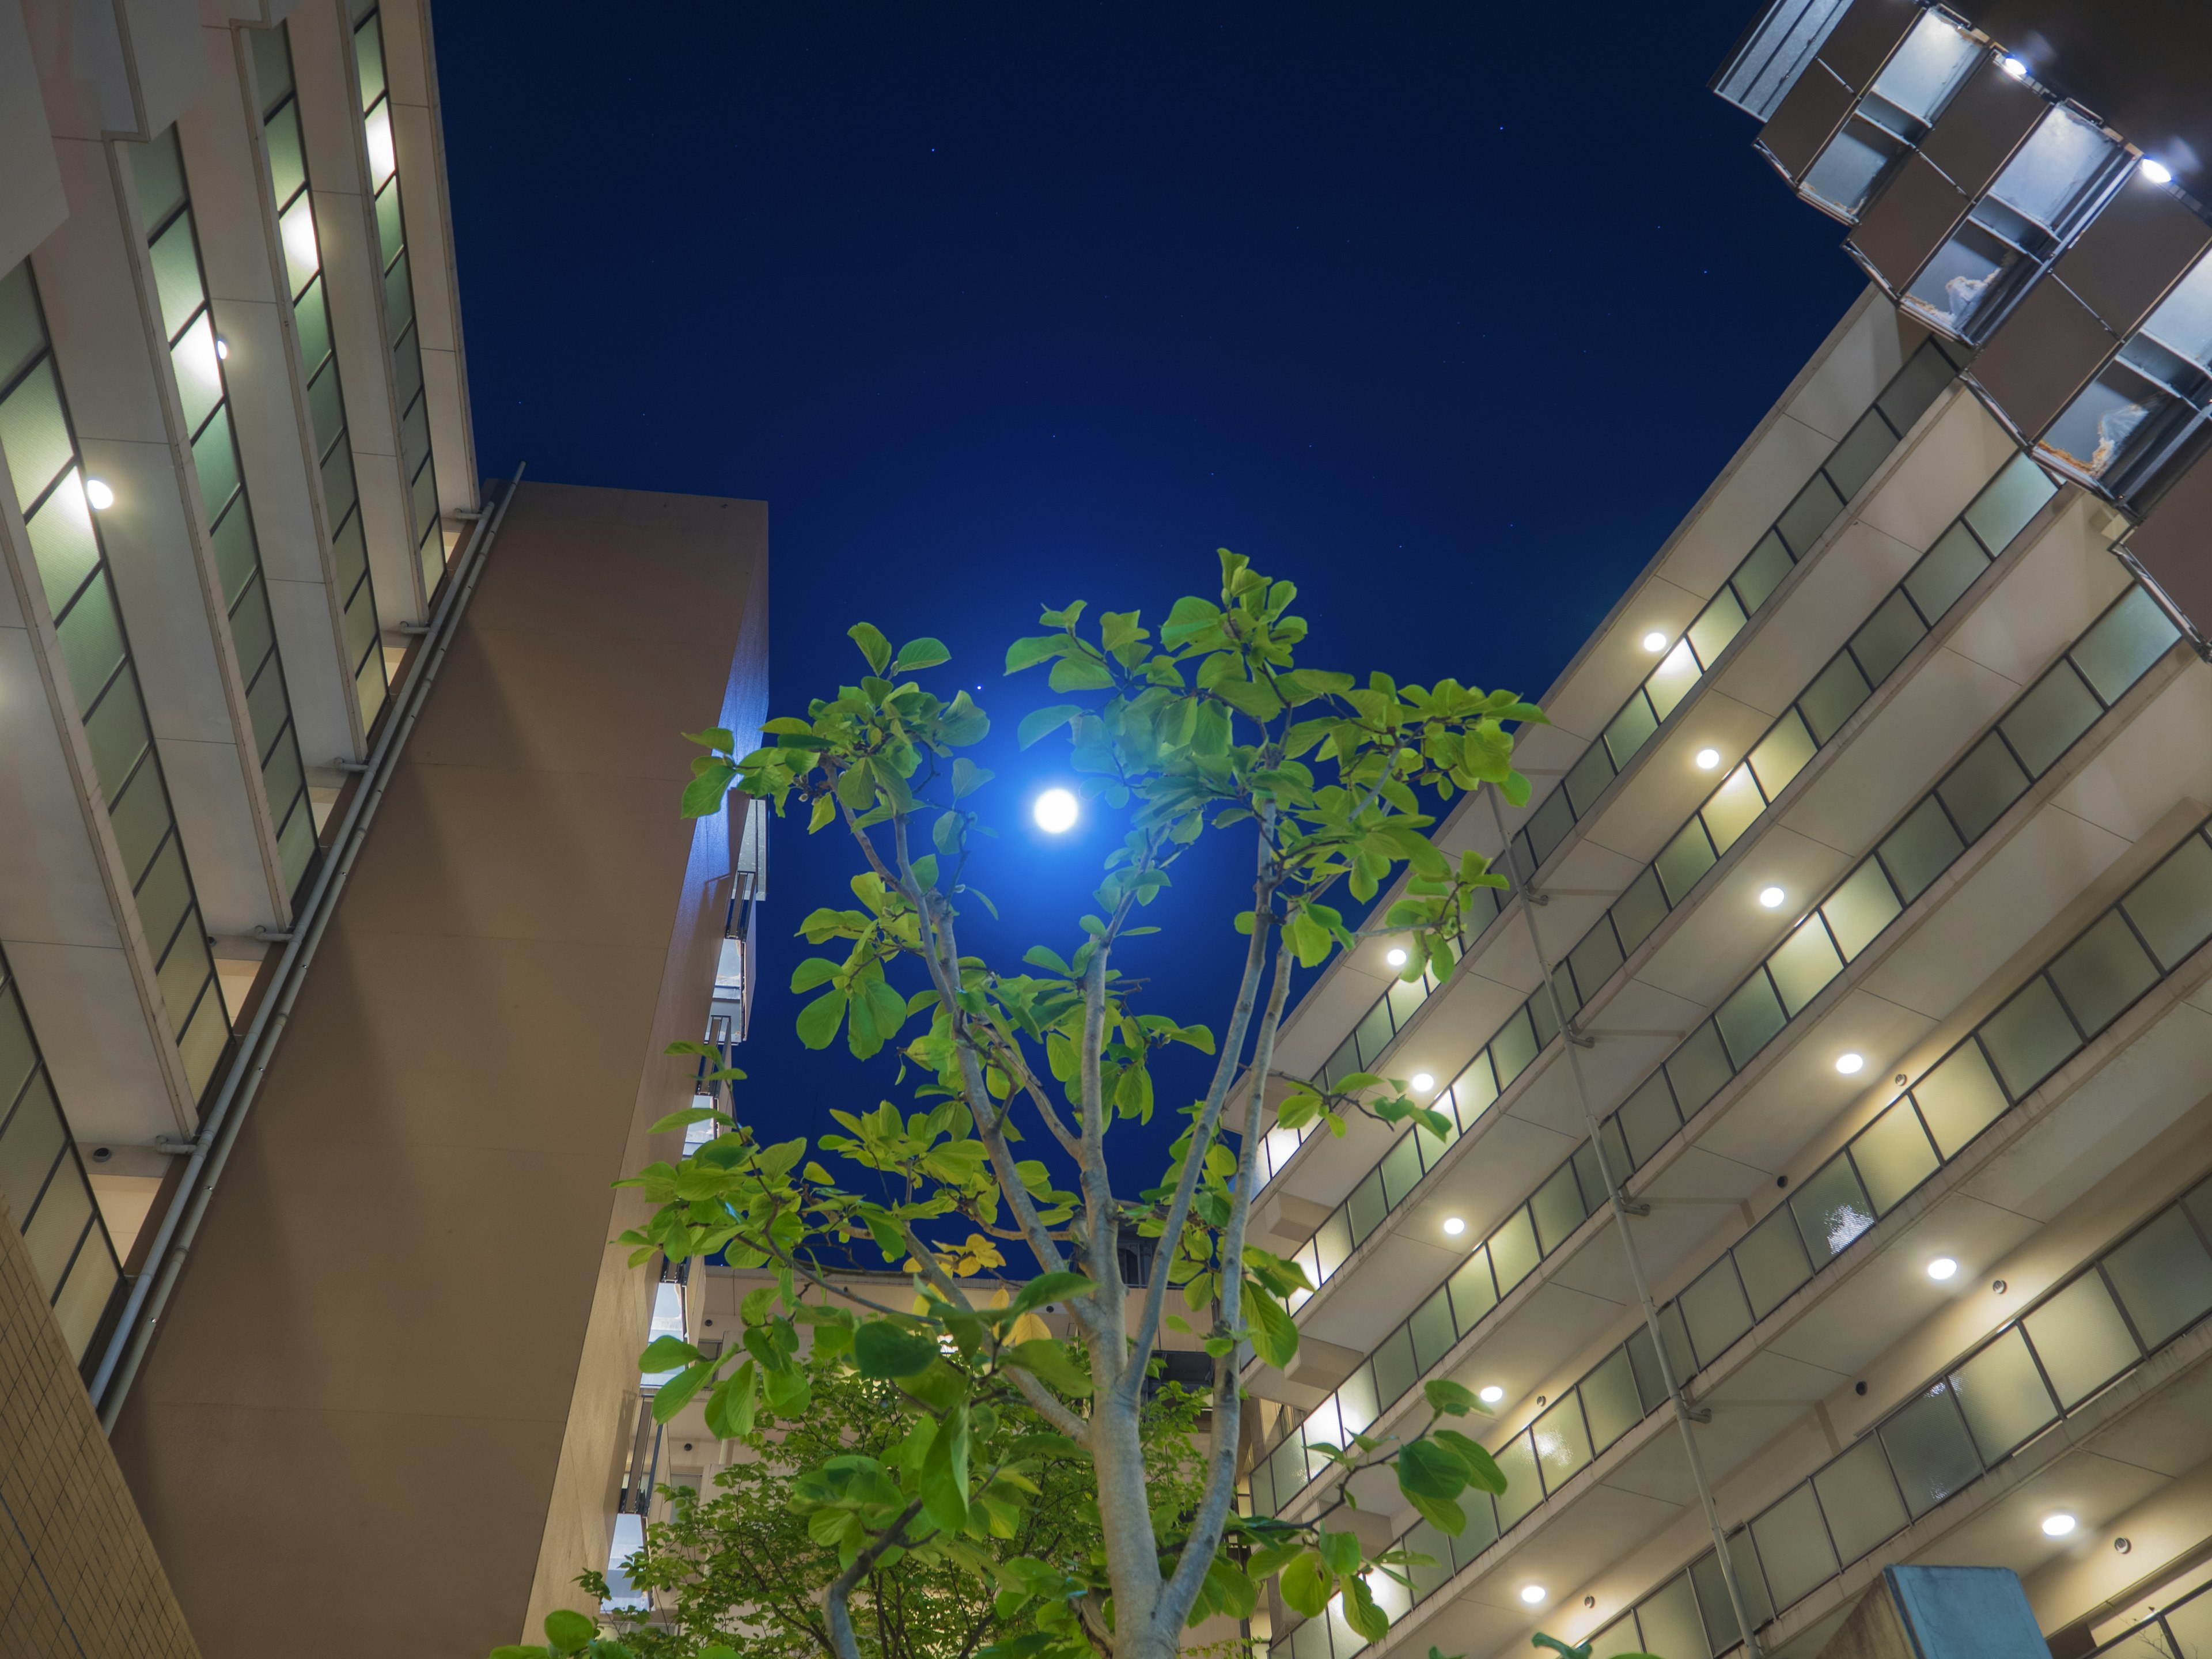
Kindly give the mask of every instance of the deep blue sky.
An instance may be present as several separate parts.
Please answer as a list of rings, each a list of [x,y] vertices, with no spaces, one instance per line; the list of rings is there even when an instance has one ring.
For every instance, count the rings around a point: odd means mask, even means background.
[[[860,669],[842,630],[864,616],[896,638],[939,635],[1006,734],[1044,686],[998,676],[1005,641],[1068,598],[1159,617],[1179,592],[1212,590],[1221,544],[1299,583],[1319,665],[1541,692],[1858,291],[1832,225],[1793,200],[1749,148],[1754,125],[1704,87],[1758,0],[1710,0],[1702,7],[746,4],[683,7],[635,28],[581,7],[444,9],[437,40],[478,453],[487,471],[561,481],[766,499],[771,515],[774,695],[791,712]],[[775,836],[747,1105],[773,1131],[819,1133],[829,1105],[872,1105],[891,1077],[804,1052],[790,1032],[799,917],[843,896],[846,851],[790,824]],[[1178,930],[1131,953],[1158,1010],[1219,1026],[1241,943],[1224,924],[1249,855],[1224,845],[1187,873],[1164,918]],[[1046,763],[994,742],[1009,833],[980,882],[1010,915],[990,946],[1071,943],[1065,926],[1105,843],[1045,848],[1010,822]],[[1125,1193],[1151,1182],[1158,1136],[1116,1179]]]

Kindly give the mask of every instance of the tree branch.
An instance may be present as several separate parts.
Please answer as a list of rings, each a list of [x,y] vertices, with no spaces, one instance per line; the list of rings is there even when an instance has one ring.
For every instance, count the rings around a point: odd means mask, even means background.
[[[866,1547],[830,1586],[826,1601],[830,1634],[840,1659],[861,1659],[851,1621],[848,1602],[851,1591],[859,1582],[891,1547],[905,1547],[902,1542],[906,1527],[922,1510],[922,1499],[917,1497],[903,1510],[890,1526]]]

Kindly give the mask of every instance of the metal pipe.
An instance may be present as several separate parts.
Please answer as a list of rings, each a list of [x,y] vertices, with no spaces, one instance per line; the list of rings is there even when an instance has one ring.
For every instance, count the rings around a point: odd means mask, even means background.
[[[1694,1420],[1674,1369],[1658,1316],[1628,1223],[1632,1211],[1610,1168],[1598,1120],[1579,1060],[1575,1029],[1566,1018],[1550,964],[1547,963],[1534,919],[1533,871],[1525,886],[1504,822],[1494,784],[1489,791],[1492,816],[1500,837],[1511,887],[1532,901],[1522,911],[1532,945],[1564,1042],[1595,1158],[1608,1195],[1622,1249],[1680,1430],[1731,1607],[1748,1659],[1760,1659],[1760,1651],[1737,1579],[1732,1556],[1693,1430]]]
[[[111,1432],[204,1216],[207,1206],[290,1013],[307,967],[315,952],[407,738],[410,733],[526,466],[524,462],[470,544],[465,572],[458,573],[424,631],[427,647],[410,668],[393,715],[363,768],[366,774],[304,904],[295,915],[274,976],[240,1045],[236,1057],[195,1139],[185,1174],[161,1219],[148,1260],[155,1265],[139,1274],[89,1387],[105,1431]]]

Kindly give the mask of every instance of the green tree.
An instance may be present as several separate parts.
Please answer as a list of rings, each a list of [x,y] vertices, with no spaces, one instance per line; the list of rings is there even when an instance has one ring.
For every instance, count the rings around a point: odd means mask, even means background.
[[[837,1457],[861,1455],[880,1463],[895,1456],[899,1438],[910,1429],[893,1385],[840,1368],[817,1373],[810,1410],[773,1427],[758,1418],[743,1442],[744,1459],[720,1472],[709,1493],[670,1489],[672,1518],[647,1527],[644,1547],[626,1565],[634,1585],[652,1591],[665,1625],[641,1626],[623,1638],[639,1659],[695,1659],[702,1648],[722,1644],[743,1659],[836,1659],[821,1590],[842,1571],[837,1549],[811,1536],[809,1518],[791,1505],[793,1481]],[[962,1659],[1019,1633],[1020,1619],[999,1615],[995,1599],[969,1569],[939,1553],[885,1553],[853,1587],[854,1638],[865,1659]],[[991,1537],[984,1547],[997,1560],[1095,1560],[1103,1546],[1086,1463],[1069,1448],[1035,1458],[1036,1492],[1020,1510],[1008,1537]],[[1192,1391],[1168,1385],[1147,1406],[1142,1426],[1148,1492],[1158,1522],[1168,1531],[1198,1506],[1204,1488],[1195,1437],[1203,1399]],[[969,1458],[982,1468],[1015,1461],[1014,1443],[1047,1433],[1033,1413],[1015,1404],[980,1425],[971,1417]],[[603,1576],[586,1573],[586,1587],[605,1599]]]
[[[744,1342],[712,1358],[664,1337],[641,1356],[645,1370],[680,1370],[654,1402],[663,1420],[703,1392],[711,1429],[743,1438],[765,1412],[796,1422],[833,1374],[893,1383],[899,1433],[887,1452],[842,1452],[790,1477],[788,1500],[840,1568],[826,1587],[823,1622],[838,1659],[860,1659],[851,1598],[884,1561],[923,1555],[996,1583],[995,1615],[1012,1627],[989,1659],[1171,1659],[1183,1629],[1213,1613],[1248,1616],[1271,1577],[1289,1607],[1310,1617],[1340,1594],[1347,1622],[1373,1638],[1388,1628],[1369,1575],[1406,1573],[1403,1554],[1370,1557],[1342,1516],[1356,1470],[1389,1464],[1405,1498],[1448,1534],[1462,1528],[1462,1493],[1505,1484],[1484,1448],[1450,1425],[1477,1407],[1455,1383],[1428,1383],[1429,1421],[1413,1433],[1334,1448],[1336,1505],[1308,1524],[1238,1516],[1234,1507],[1245,1362],[1288,1363],[1298,1338],[1285,1303],[1306,1284],[1300,1268],[1247,1243],[1264,1100],[1291,979],[1356,943],[1334,890],[1364,903],[1406,869],[1405,892],[1374,925],[1408,947],[1403,974],[1449,975],[1475,890],[1504,884],[1474,852],[1449,859],[1429,841],[1430,805],[1486,786],[1523,804],[1509,726],[1544,718],[1511,693],[1301,667],[1295,588],[1223,550],[1218,595],[1176,599],[1156,633],[1137,612],[1054,609],[1006,654],[1009,675],[1046,666],[1053,701],[1020,716],[1022,746],[1052,738],[1120,832],[1087,913],[1011,964],[964,951],[959,923],[989,900],[976,884],[988,830],[977,804],[992,775],[964,755],[990,724],[965,689],[945,698],[922,683],[949,655],[929,637],[894,648],[871,624],[851,629],[867,673],[765,729],[765,746],[740,755],[729,732],[706,732],[683,811],[714,812],[730,788],[850,838],[856,907],[814,910],[799,931],[836,951],[799,964],[801,1039],[896,1064],[915,1103],[843,1114],[820,1148],[877,1172],[877,1196],[842,1186],[800,1139],[774,1142],[728,1115],[692,1109],[663,1127],[714,1117],[719,1133],[692,1156],[635,1176],[655,1212],[625,1239],[637,1261],[727,1252],[733,1264],[771,1267],[779,1280],[746,1298]],[[1232,921],[1249,941],[1221,1033],[1140,1006],[1115,957],[1194,843],[1225,832],[1250,846],[1252,893]],[[1152,1493],[1143,1435],[1143,1380],[1165,1328],[1195,1330],[1215,1362],[1201,1492],[1191,1510],[1164,1521]],[[1216,1057],[1164,1172],[1115,1182],[1108,1156],[1115,1122],[1155,1110],[1152,1060],[1176,1042]],[[1100,1517],[1097,1554],[1000,1554],[1036,1501],[1047,1463],[1079,1457]],[[1343,1128],[1352,1109],[1442,1135],[1448,1126],[1395,1080],[1359,1073],[1327,1091],[1279,1079],[1278,1121]],[[870,1247],[913,1271],[921,1312],[831,1295],[824,1264]],[[1007,1307],[978,1307],[956,1273],[997,1255],[995,1240],[1025,1245],[1041,1272]],[[1133,1303],[1115,1244],[1124,1228],[1158,1237],[1159,1268]],[[1073,1191],[1018,1150],[1024,1136],[1048,1136],[1077,1170]],[[1022,1316],[1050,1302],[1069,1310],[1070,1335],[1036,1334]],[[1049,1427],[1044,1435],[990,1438],[1018,1401]],[[948,1252],[926,1242],[966,1224],[969,1243]]]

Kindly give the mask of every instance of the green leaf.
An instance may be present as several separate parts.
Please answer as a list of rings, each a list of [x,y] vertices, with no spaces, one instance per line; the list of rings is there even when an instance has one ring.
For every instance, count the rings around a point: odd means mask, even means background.
[[[1298,1350],[1298,1327],[1279,1301],[1254,1285],[1247,1285],[1246,1296],[1251,1305],[1250,1337],[1255,1354],[1264,1362],[1279,1370],[1285,1369]]]
[[[1023,718],[1018,728],[1018,746],[1025,749],[1083,712],[1077,705],[1054,705],[1033,711]]]
[[[716,1361],[702,1360],[681,1370],[677,1376],[660,1386],[653,1396],[652,1414],[656,1423],[665,1424],[686,1405],[708,1381],[715,1368]]]
[[[1507,1488],[1507,1478],[1487,1450],[1470,1438],[1454,1431],[1441,1429],[1433,1431],[1431,1437],[1449,1446],[1469,1468],[1469,1484],[1494,1496],[1504,1496]]]
[[[1053,1302],[1079,1298],[1097,1291],[1097,1284],[1082,1273],[1062,1272],[1040,1275],[1026,1283],[1000,1317],[1010,1322],[1012,1317]]]
[[[1452,1499],[1467,1487],[1472,1474],[1468,1464],[1453,1448],[1432,1439],[1420,1438],[1404,1444],[1395,1463],[1399,1489],[1409,1498],[1422,1497]]]
[[[917,672],[938,665],[950,659],[951,653],[942,641],[930,636],[923,636],[909,641],[900,647],[890,670],[894,675]]]
[[[1324,1532],[1316,1541],[1322,1561],[1333,1573],[1341,1577],[1358,1573],[1364,1559],[1363,1547],[1357,1534],[1347,1531]]]
[[[697,1362],[702,1357],[698,1350],[690,1343],[678,1337],[665,1335],[653,1340],[640,1355],[639,1370],[643,1374],[664,1372]]]
[[[1064,635],[1019,638],[1010,646],[1006,653],[1005,672],[1010,675],[1056,655],[1066,647],[1067,641]]]
[[[704,1412],[708,1430],[721,1439],[742,1439],[752,1431],[759,1376],[755,1362],[749,1358],[736,1373],[718,1384],[709,1397]]]
[[[855,1331],[854,1352],[856,1365],[862,1376],[878,1378],[896,1378],[913,1376],[924,1370],[939,1356],[937,1343],[929,1334],[908,1331],[888,1320],[878,1319],[861,1323]]]
[[[806,1371],[795,1368],[766,1373],[765,1389],[769,1406],[780,1416],[794,1418],[804,1415],[811,1404],[811,1389]]]
[[[803,1008],[795,1021],[796,1030],[805,1046],[815,1049],[826,1048],[835,1039],[843,1018],[848,998],[844,991],[833,988]]]
[[[1112,673],[1106,665],[1088,654],[1070,653],[1054,664],[1048,677],[1050,689],[1058,691],[1113,689],[1115,684]]]
[[[954,759],[951,775],[951,787],[955,799],[963,798],[991,780],[995,775],[963,757]]]
[[[1389,1616],[1375,1601],[1370,1589],[1363,1578],[1354,1577],[1346,1580],[1342,1610],[1346,1624],[1357,1633],[1370,1643],[1380,1641],[1388,1634],[1390,1626]]]
[[[1092,1382],[1089,1372],[1075,1362],[1064,1343],[1051,1338],[1035,1338],[1014,1345],[1006,1352],[1010,1362],[1029,1371],[1049,1385],[1068,1394],[1080,1396],[1091,1391]]]
[[[1311,1549],[1303,1552],[1282,1570],[1278,1585],[1286,1607],[1307,1618],[1317,1618],[1325,1611],[1331,1590],[1331,1577],[1319,1554]]]
[[[881,675],[891,659],[891,650],[888,639],[871,623],[860,623],[848,629],[848,635],[857,644],[872,672]]]
[[[945,1534],[957,1534],[967,1525],[969,1517],[968,1480],[969,1416],[965,1405],[956,1406],[939,1425],[939,1430],[925,1455],[920,1480],[925,1515]]]
[[[726,763],[711,766],[694,777],[686,786],[682,794],[679,808],[680,816],[686,818],[696,818],[708,816],[719,810],[731,784],[737,776],[737,768]]]
[[[593,1639],[598,1633],[595,1622],[583,1614],[569,1609],[556,1609],[546,1615],[544,1626],[553,1652],[556,1655],[574,1654]]]
[[[824,957],[805,959],[793,972],[789,988],[796,994],[811,990],[834,979],[839,970],[839,965],[833,959]]]
[[[1446,1379],[1433,1379],[1423,1384],[1425,1401],[1432,1411],[1443,1415],[1463,1416],[1478,1407],[1479,1401],[1474,1391],[1463,1385]]]
[[[1409,1500],[1423,1518],[1448,1535],[1457,1536],[1463,1533],[1466,1524],[1466,1515],[1462,1507],[1454,1500],[1431,1497],[1417,1496]]]

